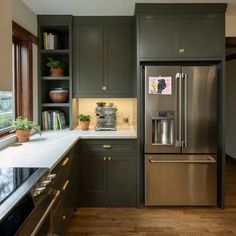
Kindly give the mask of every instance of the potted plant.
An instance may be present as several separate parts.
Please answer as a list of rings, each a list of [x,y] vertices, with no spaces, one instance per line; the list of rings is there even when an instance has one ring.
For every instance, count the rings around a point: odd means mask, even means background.
[[[64,74],[64,65],[60,60],[56,60],[50,57],[48,57],[48,61],[46,65],[49,67],[50,67],[50,75],[53,76],[63,76]]]
[[[78,118],[79,118],[81,130],[85,130],[83,131],[89,130],[90,118],[91,118],[90,115],[79,114]]]
[[[34,122],[20,116],[19,117],[18,116],[14,122],[13,120],[12,128],[16,130],[16,132],[18,139],[19,142],[25,142],[29,141],[29,137],[31,133],[32,129],[33,130],[41,135],[41,131],[40,129]]]

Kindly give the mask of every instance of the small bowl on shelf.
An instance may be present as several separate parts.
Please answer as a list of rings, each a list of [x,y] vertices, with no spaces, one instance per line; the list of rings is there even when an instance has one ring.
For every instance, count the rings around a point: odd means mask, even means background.
[[[65,103],[67,101],[68,95],[69,93],[67,89],[61,88],[54,88],[49,91],[49,96],[52,101],[52,102],[57,103]]]

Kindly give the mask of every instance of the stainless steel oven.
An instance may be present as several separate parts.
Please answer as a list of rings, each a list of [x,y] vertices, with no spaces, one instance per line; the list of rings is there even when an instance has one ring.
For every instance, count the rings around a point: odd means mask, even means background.
[[[45,235],[49,234],[52,228],[51,223],[51,211],[57,202],[57,201],[60,196],[60,191],[53,188],[53,183],[56,176],[55,174],[49,174],[48,169],[42,168],[0,168],[0,177],[1,181],[0,186],[0,235],[8,236],[17,235],[23,236],[34,235]]]
[[[29,235],[34,236],[43,236],[48,235],[51,231],[52,227],[51,222],[51,212],[55,205],[60,195],[60,191],[58,190],[50,190],[53,191],[47,195],[40,203],[38,203],[34,209],[24,223],[17,232],[16,235],[23,236]]]

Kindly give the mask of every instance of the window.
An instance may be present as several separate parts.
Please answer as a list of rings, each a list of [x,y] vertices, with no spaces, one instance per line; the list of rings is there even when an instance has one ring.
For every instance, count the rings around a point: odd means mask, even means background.
[[[12,24],[13,39],[12,48],[12,70],[13,86],[12,91],[0,91],[0,136],[9,132],[12,122],[15,117],[20,116],[27,117],[28,119],[32,119],[33,113],[33,107],[32,80],[33,75],[32,68],[32,43],[38,44],[37,36],[36,37],[16,23],[14,21]]]
[[[13,92],[11,91],[0,91],[0,133],[4,133],[9,130],[12,124],[12,122],[14,118],[13,99]]]

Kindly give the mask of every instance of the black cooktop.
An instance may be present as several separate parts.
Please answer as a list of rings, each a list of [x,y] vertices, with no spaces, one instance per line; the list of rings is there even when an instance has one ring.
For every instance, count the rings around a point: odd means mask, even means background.
[[[37,168],[15,168],[11,167],[7,168],[2,168],[1,166],[0,171],[0,205],[17,189],[37,170],[39,169]]]

